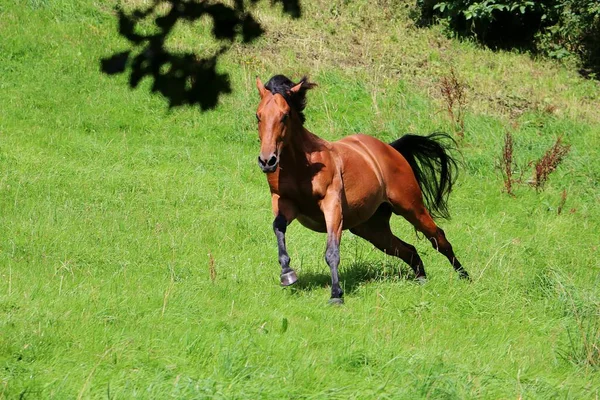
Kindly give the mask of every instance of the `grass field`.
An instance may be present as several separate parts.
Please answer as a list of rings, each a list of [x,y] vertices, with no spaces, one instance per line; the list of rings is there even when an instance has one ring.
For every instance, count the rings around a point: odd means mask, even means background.
[[[236,44],[222,60],[222,69],[230,74],[233,91],[214,111],[203,113],[194,108],[168,110],[163,99],[148,93],[149,82],[132,92],[125,76],[111,77],[101,74],[98,61],[127,45],[118,34],[111,1],[3,0],[0,4],[0,348],[0,398],[328,398],[573,398],[598,398],[600,389],[600,164],[600,84],[580,78],[572,68],[514,53],[496,53],[446,38],[441,28],[416,29],[402,1],[319,2],[306,3],[304,17],[292,22],[276,10],[262,4],[256,13],[270,31],[249,49]],[[307,72],[320,86],[308,94],[307,127],[330,141],[360,131],[390,142],[407,132],[454,131],[439,93],[439,81],[453,67],[466,86],[465,137],[459,142],[463,160],[458,184],[450,199],[451,220],[440,222],[474,282],[461,282],[445,260],[402,219],[393,219],[394,232],[419,248],[430,278],[424,286],[413,283],[408,268],[347,232],[342,239],[340,278],[346,294],[344,307],[328,307],[330,272],[324,261],[325,237],[295,224],[288,229],[288,249],[300,280],[293,289],[281,289],[267,183],[255,160],[259,149],[254,115],[258,100],[253,77],[287,73],[295,79]],[[519,183],[513,197],[506,195],[499,166],[505,132],[514,134],[517,175],[530,179],[534,161],[560,136],[572,149],[541,191]],[[206,26],[181,28],[172,45],[195,48],[205,44]],[[568,194],[562,212],[558,213],[563,189]]]

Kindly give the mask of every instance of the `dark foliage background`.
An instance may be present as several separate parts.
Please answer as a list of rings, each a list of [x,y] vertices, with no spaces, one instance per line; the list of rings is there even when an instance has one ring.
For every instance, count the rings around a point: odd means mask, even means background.
[[[570,57],[576,57],[581,67],[581,73],[589,77],[600,77],[600,0],[485,0],[481,1],[469,0],[417,0],[418,18],[420,23],[425,25],[440,20],[446,21],[453,32],[460,36],[473,37],[487,46],[500,49],[517,48],[529,50],[559,59]]]

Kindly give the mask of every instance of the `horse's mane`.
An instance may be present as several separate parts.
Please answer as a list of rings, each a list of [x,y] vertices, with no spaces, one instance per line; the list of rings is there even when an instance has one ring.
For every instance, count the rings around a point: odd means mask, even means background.
[[[296,111],[303,125],[305,121],[305,117],[303,111],[306,106],[306,91],[316,86],[315,83],[308,82],[308,78],[305,76],[297,83],[292,82],[290,79],[283,75],[275,75],[266,83],[265,88],[269,90],[273,94],[278,94],[282,95],[290,107]],[[301,84],[300,90],[294,93],[292,93],[290,89],[299,84]]]

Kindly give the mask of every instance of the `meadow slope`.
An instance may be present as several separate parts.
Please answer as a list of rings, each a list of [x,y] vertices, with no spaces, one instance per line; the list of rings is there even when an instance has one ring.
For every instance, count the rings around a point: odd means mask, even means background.
[[[99,60],[127,47],[118,34],[112,1],[21,0],[0,2],[0,352],[0,398],[482,398],[598,398],[600,385],[600,254],[600,84],[580,78],[572,68],[522,54],[484,50],[471,43],[446,38],[441,28],[417,29],[408,17],[409,1],[310,2],[300,20],[291,20],[264,3],[255,11],[269,32],[250,47],[237,44],[222,58],[221,71],[229,73],[233,90],[214,110],[202,113],[197,108],[167,109],[164,99],[149,93],[149,81],[130,91],[126,76],[109,77],[100,73]],[[467,101],[459,180],[450,200],[451,220],[440,222],[474,282],[461,282],[446,261],[401,218],[393,219],[394,232],[420,250],[430,278],[424,286],[413,282],[408,268],[347,232],[342,239],[340,278],[346,294],[344,307],[328,307],[329,270],[323,259],[325,237],[293,223],[288,230],[288,249],[300,280],[293,289],[281,289],[267,183],[255,162],[258,146],[254,113],[258,100],[253,78],[285,73],[296,79],[306,73],[320,85],[308,94],[307,127],[329,141],[360,131],[390,142],[407,132],[455,131],[439,92],[439,82],[452,68],[466,87]],[[572,149],[541,191],[518,183],[514,198],[505,193],[499,164],[506,131],[515,137],[516,176],[526,182],[532,175],[531,165],[560,136]],[[207,24],[178,29],[169,45],[182,49],[214,48]],[[562,192],[568,196],[559,214]],[[144,0],[124,2],[132,8]]]

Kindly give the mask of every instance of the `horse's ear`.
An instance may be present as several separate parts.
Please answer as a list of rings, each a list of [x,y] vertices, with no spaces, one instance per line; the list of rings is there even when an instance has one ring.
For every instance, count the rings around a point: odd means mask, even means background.
[[[292,93],[296,93],[301,89],[304,82],[301,81],[301,82],[294,86],[289,90]]]
[[[314,83],[308,82],[308,81],[307,77],[303,77],[298,84],[292,87],[289,91],[292,94],[298,93],[302,88],[307,89],[311,89],[316,86],[318,86]]]
[[[256,78],[256,82],[257,88],[262,99],[264,96],[267,90],[258,76]]]

